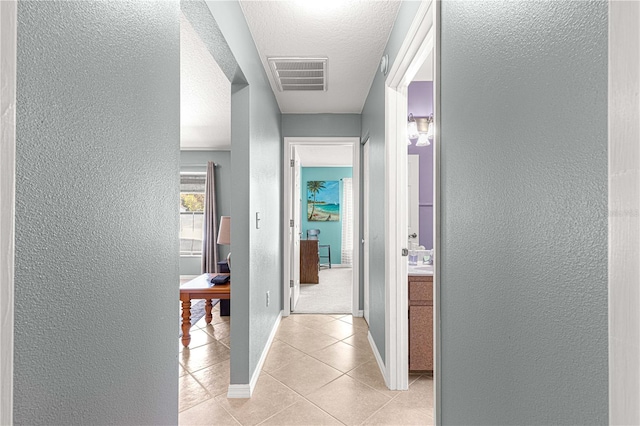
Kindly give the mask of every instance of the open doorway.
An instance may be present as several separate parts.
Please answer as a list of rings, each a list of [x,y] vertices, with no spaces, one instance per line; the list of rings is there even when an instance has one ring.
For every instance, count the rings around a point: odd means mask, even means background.
[[[436,21],[438,2],[428,0],[422,2],[385,82],[386,138],[386,176],[389,189],[386,194],[386,239],[387,243],[385,280],[387,284],[387,292],[385,312],[386,339],[385,343],[387,376],[390,389],[404,390],[408,388],[409,365],[408,328],[409,289],[408,282],[408,206],[408,152],[407,147],[408,87],[429,58],[433,56],[434,122],[436,130],[438,123],[437,92],[438,88],[436,38]],[[434,396],[434,419],[438,422],[438,348],[438,273],[437,262],[433,263],[433,311],[432,315],[433,327],[434,361],[433,365],[435,389]],[[435,251],[438,246],[438,216],[437,212],[438,190],[438,139],[437,131],[432,141],[435,160],[433,206],[434,216],[433,237]]]
[[[434,366],[433,299],[434,223],[434,148],[433,71],[433,55],[429,55],[416,75],[408,86],[407,93],[409,120],[407,124],[407,131],[409,136],[407,169],[408,179],[407,191],[408,195],[408,208],[407,215],[409,256],[407,256],[409,296],[407,335],[409,381],[412,375],[423,375],[428,378],[427,383],[432,384]]]
[[[363,316],[359,306],[359,247],[357,243],[359,226],[359,138],[285,138],[285,163],[290,166],[285,169],[284,200],[285,221],[284,226],[284,284],[283,299],[284,315],[296,313],[351,314],[355,316]]]

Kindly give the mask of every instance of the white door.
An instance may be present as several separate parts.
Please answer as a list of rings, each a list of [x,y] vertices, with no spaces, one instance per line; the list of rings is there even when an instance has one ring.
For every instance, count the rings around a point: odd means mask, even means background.
[[[368,324],[369,322],[369,208],[370,198],[369,165],[369,143],[367,140],[363,147],[363,231],[363,265],[364,273],[363,277],[364,291],[364,317]]]
[[[418,246],[419,244],[419,155],[408,155],[408,204],[409,212],[408,219],[408,246],[410,249],[413,245]]]
[[[291,157],[294,161],[292,177],[292,195],[291,193],[292,206],[291,217],[293,221],[293,227],[291,227],[291,263],[290,274],[293,285],[290,294],[290,310],[293,312],[298,301],[300,293],[300,247],[301,225],[301,195],[300,182],[301,178],[300,173],[301,169],[300,162],[300,158],[295,146],[292,146],[292,153]]]

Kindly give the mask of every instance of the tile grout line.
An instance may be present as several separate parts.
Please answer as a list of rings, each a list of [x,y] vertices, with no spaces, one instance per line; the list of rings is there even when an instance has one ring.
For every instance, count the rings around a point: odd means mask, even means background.
[[[352,317],[350,322],[342,320],[350,315],[342,315],[338,317],[326,314],[316,314],[314,315],[332,317],[327,321],[297,321],[292,317],[289,322],[293,328],[292,335],[297,334],[296,327],[301,327],[300,333],[304,334],[308,330],[329,337],[335,341],[327,345],[309,352],[276,337],[274,341],[284,344],[286,348],[292,349],[309,358],[338,372],[338,376],[308,393],[312,394],[330,385],[345,376],[359,384],[388,399],[381,406],[373,411],[359,424],[363,424],[384,410],[404,392],[387,392],[377,389],[358,378],[349,374],[371,361],[367,359],[358,363],[344,372],[325,361],[317,357],[319,352],[323,351],[339,342],[343,343],[349,346],[357,356],[362,355],[370,355],[373,351],[368,347],[359,347],[352,343],[345,342],[346,339],[356,340],[369,329],[365,325],[355,326],[356,317]],[[205,370],[225,360],[222,360],[192,372],[179,360],[179,364],[185,373],[182,377],[189,375],[205,392],[207,398],[184,410],[179,412],[181,414],[211,400],[216,406],[220,407],[238,424],[244,424],[216,399],[224,394],[213,395],[195,375],[198,371]],[[324,414],[341,424],[346,424],[312,401],[306,396],[292,388],[275,377],[270,372],[262,371],[272,380],[299,397],[298,400],[283,408],[257,423],[261,425],[300,402],[304,402],[310,404]],[[353,333],[340,339],[314,327],[328,328],[330,323],[335,325],[335,321],[340,321],[340,326],[345,325],[351,326]],[[230,348],[213,335],[206,328],[196,327],[215,340],[197,347],[201,348],[212,344],[219,343],[228,350]],[[409,376],[410,387],[421,378],[429,376],[428,372]],[[285,358],[284,363],[275,367],[273,371],[285,368],[296,361],[290,361]],[[372,378],[375,385],[380,386],[374,378],[366,374],[365,379]],[[225,321],[218,324],[229,324]],[[330,360],[336,359],[330,356]]]
[[[366,361],[360,364],[346,372],[343,372],[321,360],[314,357],[308,353],[304,353],[305,355],[310,356],[315,360],[322,363],[335,370],[341,373],[340,376],[333,379],[316,389],[311,393],[315,392],[327,386],[342,377],[345,376],[369,388],[377,393],[381,395],[389,398],[389,402],[396,397],[402,393],[399,393],[391,397],[377,389],[362,381],[355,377],[349,375],[348,373],[356,369],[370,361]],[[297,393],[307,400],[313,404],[313,403],[301,394],[288,386],[267,372],[263,373],[267,374],[275,380],[281,383],[288,388]],[[291,363],[286,364],[279,368],[285,368],[285,367]],[[386,402],[383,406],[387,404]]]
[[[190,376],[201,386],[210,397],[201,401],[194,405],[186,409],[179,412],[179,414],[194,408],[210,400],[211,400],[231,416],[239,425],[243,425],[232,413],[227,410],[225,406],[219,403],[216,399],[217,396],[225,394],[224,392],[218,395],[212,395],[200,381],[189,371],[185,369]],[[203,370],[210,367],[206,367],[198,371]],[[225,361],[220,361],[223,362]],[[216,364],[211,364],[214,365]]]
[[[346,424],[341,421],[331,414],[319,406],[302,394],[281,381],[275,377],[266,372],[262,374],[267,374],[271,378],[298,395],[303,399],[311,404],[340,423],[344,425]],[[294,403],[282,410],[259,423],[261,424],[288,408],[300,401],[293,402]],[[346,374],[344,373],[337,378],[332,380],[319,388],[312,391],[311,393],[315,392],[325,386]]]
[[[346,375],[350,378],[370,388],[376,392],[384,396],[388,396],[386,394],[376,389],[356,378],[347,374],[350,372],[369,362],[370,361],[365,361],[357,365],[350,369],[346,372],[343,372],[335,367],[320,359],[316,358],[313,354],[309,352],[303,351],[283,341],[286,344],[301,352],[307,356],[309,356],[315,360],[320,362],[329,367],[340,372],[341,376],[337,377],[319,388],[319,389],[331,383],[344,375]],[[359,351],[370,351],[370,348],[366,349],[359,348],[348,343],[343,341],[357,334],[357,332],[329,345],[313,352],[318,352],[323,350],[337,343],[341,342],[346,344],[350,346]],[[288,363],[279,368],[284,368],[291,363]],[[394,395],[390,400],[395,398],[398,395]],[[334,319],[335,321],[339,321],[341,319]],[[319,332],[320,330],[311,329]],[[330,321],[326,323],[330,323]]]
[[[185,409],[181,411],[179,409],[179,414],[182,412],[186,411],[211,399],[215,398],[197,378],[189,371],[185,369],[185,370],[189,376],[199,384],[209,397],[209,398],[204,399],[199,402],[196,404]]]

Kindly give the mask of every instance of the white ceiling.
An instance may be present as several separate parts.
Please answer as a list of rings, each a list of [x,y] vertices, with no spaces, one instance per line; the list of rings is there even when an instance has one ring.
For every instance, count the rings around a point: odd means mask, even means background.
[[[353,155],[352,146],[348,145],[304,145],[296,147],[296,150],[300,157],[301,166],[306,167],[352,167],[353,161]]]
[[[230,149],[230,140],[231,84],[214,59],[185,16],[181,12],[180,17],[180,99],[181,149],[186,150],[202,149],[207,150],[216,150]]]
[[[259,1],[240,0],[240,4],[282,113],[361,113],[363,107],[399,8],[400,1],[326,0],[305,0]],[[328,90],[324,92],[278,92],[266,59],[273,56],[280,57],[327,57]]]

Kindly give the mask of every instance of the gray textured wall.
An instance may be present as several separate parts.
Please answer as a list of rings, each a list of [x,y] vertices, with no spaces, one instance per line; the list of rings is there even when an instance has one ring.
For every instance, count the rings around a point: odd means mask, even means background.
[[[178,416],[176,358],[178,279],[178,216],[177,212],[179,159],[179,38],[178,3],[125,1],[111,2],[23,1],[18,3],[17,124],[14,419],[16,424],[176,424]]]
[[[520,2],[448,1],[442,3],[441,85],[442,243],[440,254],[442,343],[442,424],[607,424],[607,1]]]
[[[247,313],[246,317],[234,317],[231,328],[231,384],[247,384],[253,375],[270,333],[282,308],[282,230],[281,225],[282,203],[282,148],[281,115],[238,1],[206,1],[248,84],[237,83],[232,86],[232,146],[231,159],[234,193],[231,204],[232,228],[232,268],[234,295],[231,301],[231,311]],[[260,212],[260,228],[256,228],[255,213]],[[266,307],[266,291],[270,292],[271,305]]]
[[[282,131],[284,137],[359,137],[361,132],[361,118],[360,114],[282,114]]]
[[[180,151],[180,172],[206,172],[207,162],[212,161],[217,164],[215,171],[216,183],[216,196],[218,216],[229,216],[231,212],[231,196],[232,190],[231,167],[231,151]],[[185,256],[180,258],[179,269],[180,275],[199,275],[201,272],[202,256]],[[224,260],[229,252],[229,246],[219,246],[219,259]]]
[[[385,252],[386,248],[385,237],[385,216],[383,207],[385,202],[385,103],[385,76],[377,71],[362,112],[362,127],[361,134],[364,142],[368,137],[370,148],[370,186],[372,190],[370,197],[370,235],[369,240],[370,248],[369,283],[370,332],[383,361],[385,360]],[[391,64],[395,59],[419,6],[420,2],[414,1],[404,1],[399,9],[393,29],[385,49]]]

